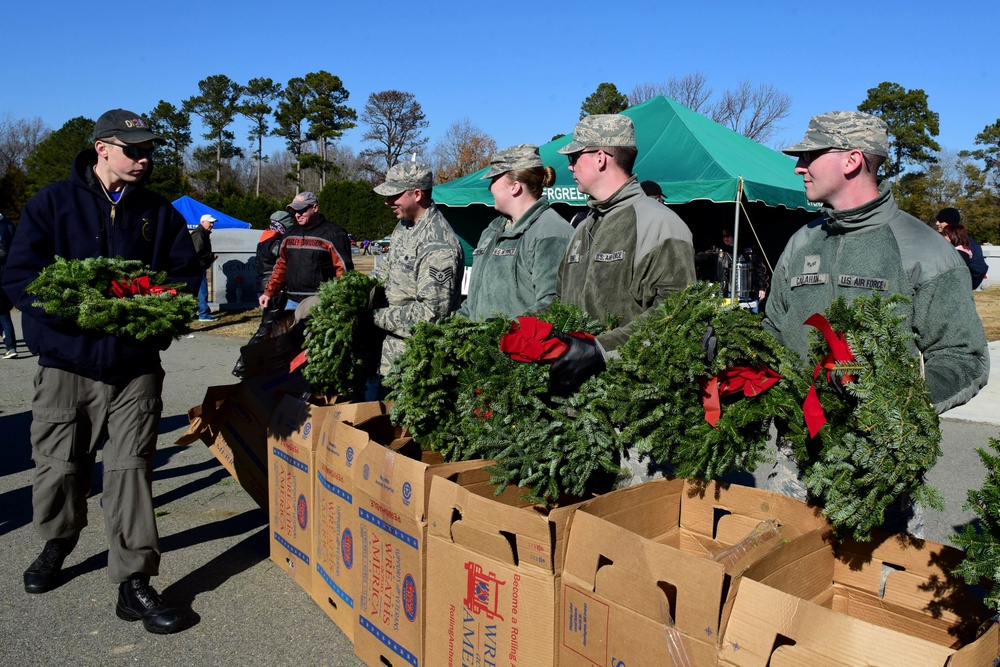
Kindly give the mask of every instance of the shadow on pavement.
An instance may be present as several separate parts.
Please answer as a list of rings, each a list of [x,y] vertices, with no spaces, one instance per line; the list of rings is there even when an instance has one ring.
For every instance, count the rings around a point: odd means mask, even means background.
[[[13,490],[0,494],[0,506],[3,510],[0,520],[0,537],[30,524],[32,520],[31,487],[26,486],[21,488]]]
[[[154,499],[154,507],[158,508],[161,507],[214,485],[224,480],[231,478],[227,471],[217,464],[218,470],[210,474],[163,493],[157,494]]]
[[[269,532],[266,515],[257,510],[251,510],[235,517],[180,533],[164,540],[164,551],[182,548],[191,544],[217,539],[223,530],[230,534],[238,534],[255,527],[262,528],[183,577],[162,592],[181,605],[190,606],[200,594],[215,590],[232,577],[248,570],[269,557]]]
[[[26,411],[19,413],[0,416],[0,433],[4,434],[3,454],[0,458],[0,477],[21,472],[33,468],[33,463],[31,457],[30,434],[31,412]]]

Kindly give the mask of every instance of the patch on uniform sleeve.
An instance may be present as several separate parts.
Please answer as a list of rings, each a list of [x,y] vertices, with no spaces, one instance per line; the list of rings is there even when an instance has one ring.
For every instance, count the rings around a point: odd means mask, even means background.
[[[473,252],[473,256],[476,257],[485,254],[485,248],[476,248]]]
[[[152,241],[154,237],[154,233],[155,225],[151,219],[147,218],[142,218],[143,224],[141,230],[143,237],[146,241]]]
[[[817,274],[820,269],[820,265],[821,255],[807,255],[804,259],[804,265],[802,273],[805,274]]]
[[[439,269],[435,267],[430,267],[429,274],[433,280],[441,284],[444,284],[452,280],[454,275],[454,271],[452,267],[448,267],[443,269]]]
[[[889,280],[884,278],[849,275],[840,274],[838,280],[839,287],[852,287],[873,290],[887,291]]]

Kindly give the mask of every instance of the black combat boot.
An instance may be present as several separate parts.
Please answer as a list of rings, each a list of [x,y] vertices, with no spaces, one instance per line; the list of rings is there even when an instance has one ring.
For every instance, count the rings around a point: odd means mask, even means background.
[[[142,620],[146,631],[157,634],[169,634],[185,629],[189,620],[188,614],[176,608],[164,604],[155,590],[149,583],[149,576],[135,575],[127,581],[120,584],[116,613],[118,617],[129,622]]]
[[[78,541],[78,534],[68,537],[48,540],[40,554],[24,573],[24,588],[27,593],[36,594],[44,593],[54,588],[58,585],[63,562],[75,547]]]

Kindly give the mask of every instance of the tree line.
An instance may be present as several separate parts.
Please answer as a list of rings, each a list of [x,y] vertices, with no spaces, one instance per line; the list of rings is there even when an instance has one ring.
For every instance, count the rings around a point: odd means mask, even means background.
[[[188,194],[258,227],[265,227],[269,213],[285,204],[299,190],[314,190],[330,207],[325,209],[358,238],[376,238],[390,231],[395,220],[370,188],[383,180],[387,168],[415,153],[434,167],[437,182],[449,181],[482,168],[499,146],[491,136],[464,117],[452,122],[432,151],[423,133],[430,124],[413,93],[391,89],[370,94],[360,113],[348,105],[350,95],[340,78],[321,69],[281,84],[263,76],[241,84],[220,73],[198,81],[198,92],[177,104],[162,100],[146,114],[152,126],[168,143],[158,151],[149,186],[170,199]],[[939,119],[923,89],[910,90],[886,81],[869,90],[857,109],[882,117],[889,125],[890,155],[883,168],[903,209],[930,223],[938,209],[951,205],[961,210],[967,226],[978,240],[1000,244],[1000,118],[972,139],[977,149],[943,153],[938,143]],[[717,95],[701,72],[638,85],[625,95],[613,83],[603,82],[580,105],[580,118],[597,113],[618,113],[661,93],[762,144],[773,138],[790,112],[792,98],[770,84],[745,81]],[[74,155],[89,144],[94,120],[77,116],[53,132],[38,119],[18,119],[0,116],[0,212],[16,220],[23,202],[45,184],[63,178]],[[343,133],[363,123],[365,147],[357,153],[338,142]],[[232,128],[237,118],[247,119],[246,150],[239,145]],[[271,135],[283,139],[285,150],[263,155],[263,140]],[[201,118],[205,143],[193,146],[191,115]]]

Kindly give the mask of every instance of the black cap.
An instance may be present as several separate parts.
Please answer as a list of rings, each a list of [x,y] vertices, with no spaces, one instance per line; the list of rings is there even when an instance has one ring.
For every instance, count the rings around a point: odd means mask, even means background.
[[[936,220],[943,223],[956,225],[961,223],[961,218],[959,210],[955,208],[949,207],[941,210],[937,215]]]
[[[95,125],[93,140],[97,140],[114,136],[124,143],[133,144],[151,141],[161,144],[167,143],[164,139],[153,133],[146,120],[136,113],[122,109],[115,109],[106,112],[100,116]]]

